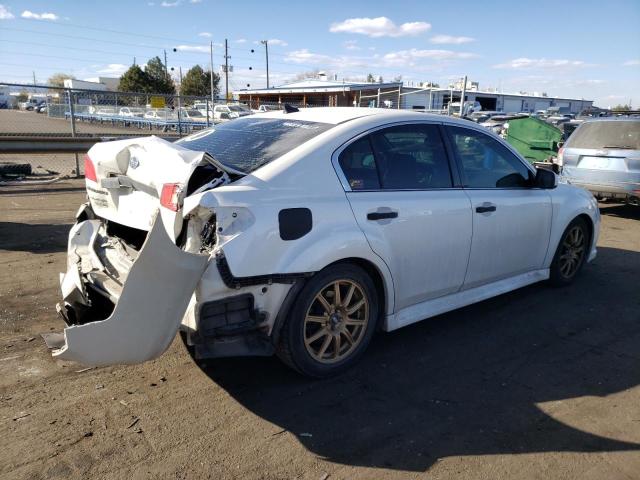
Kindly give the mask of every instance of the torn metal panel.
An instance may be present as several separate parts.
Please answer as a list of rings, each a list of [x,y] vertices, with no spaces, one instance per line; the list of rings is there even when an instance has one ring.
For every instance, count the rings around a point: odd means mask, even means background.
[[[65,328],[65,345],[52,353],[55,358],[76,361],[91,366],[139,363],[158,357],[168,348],[176,333],[192,294],[208,263],[208,256],[187,253],[177,248],[167,234],[158,213],[155,213],[151,230],[137,259],[131,268],[119,299],[112,314],[107,319]],[[70,264],[70,269],[78,267]]]

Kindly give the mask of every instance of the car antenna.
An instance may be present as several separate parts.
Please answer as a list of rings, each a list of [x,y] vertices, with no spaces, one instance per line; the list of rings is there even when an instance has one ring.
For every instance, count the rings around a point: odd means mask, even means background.
[[[292,113],[299,112],[299,110],[298,108],[288,104],[284,104],[284,112],[287,113]]]

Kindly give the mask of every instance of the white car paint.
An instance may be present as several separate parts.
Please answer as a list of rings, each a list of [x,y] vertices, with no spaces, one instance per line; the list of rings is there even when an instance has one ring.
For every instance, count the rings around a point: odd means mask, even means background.
[[[258,117],[329,123],[335,126],[234,182],[228,177],[214,185],[180,199],[183,207],[176,213],[158,204],[163,183],[187,182],[196,167],[211,161],[206,155],[153,137],[98,144],[88,153],[96,167],[98,182],[86,181],[92,210],[98,217],[151,233],[130,270],[118,272],[127,277],[121,295],[114,286],[108,293],[116,302],[114,314],[106,320],[68,327],[64,357],[92,364],[139,362],[161,354],[181,320],[183,329],[191,334],[199,331],[199,314],[204,303],[244,294],[253,295],[255,309],[263,314],[258,327],[266,336],[272,335],[280,309],[292,287],[290,283],[270,282],[236,288],[225,285],[216,262],[223,256],[233,276],[310,275],[337,261],[353,258],[370,266],[381,278],[384,302],[383,329],[390,330],[548,278],[552,258],[565,227],[579,215],[587,215],[594,227],[589,259],[594,259],[599,223],[597,204],[589,192],[563,184],[552,190],[477,190],[454,188],[441,190],[352,192],[334,159],[344,146],[367,131],[394,124],[421,123],[463,126],[491,136],[518,156],[517,152],[498,137],[469,122],[411,112],[353,108],[313,108],[294,113],[266,112]],[[65,306],[84,292],[84,286],[109,272],[96,252],[104,248],[95,242],[95,226],[72,229],[71,234],[88,229],[69,245],[69,266],[62,283]],[[308,207],[313,215],[313,230],[295,241],[284,241],[279,234],[278,215],[283,208]],[[199,232],[214,213],[217,241],[211,249],[203,251]],[[366,215],[382,207],[400,211],[398,218],[379,223],[366,221]],[[104,354],[103,339],[134,338],[114,354]],[[474,206],[490,202],[498,205],[497,213],[477,215]],[[187,229],[183,248],[174,245],[183,228]],[[117,186],[111,178],[132,182],[132,188]],[[143,353],[133,352],[135,342],[147,342]],[[153,261],[163,263],[164,257],[171,266],[153,267]],[[162,309],[146,305],[158,301]],[[206,130],[190,138],[206,135]]]

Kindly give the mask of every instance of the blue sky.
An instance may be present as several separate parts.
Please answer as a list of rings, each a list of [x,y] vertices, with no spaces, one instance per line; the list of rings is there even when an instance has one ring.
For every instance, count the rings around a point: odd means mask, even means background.
[[[388,80],[400,75],[405,82],[434,81],[443,85],[466,74],[483,88],[495,87],[507,92],[545,92],[551,95],[593,99],[602,107],[632,101],[635,108],[640,107],[640,0],[582,1],[459,1],[455,2],[399,0],[395,2],[367,0],[304,2],[197,0],[139,0],[96,2],[78,0],[22,1],[0,0],[0,81],[31,82],[33,70],[40,84],[55,72],[68,72],[81,79],[120,75],[135,60],[140,64],[167,49],[169,66],[184,71],[195,64],[209,65],[208,43],[213,40],[215,69],[224,63],[222,44],[227,37],[233,70],[231,88],[262,87],[266,84],[264,49],[258,40],[269,39],[271,85],[278,85],[294,78],[299,73],[320,69],[344,79],[364,79],[369,72]]]

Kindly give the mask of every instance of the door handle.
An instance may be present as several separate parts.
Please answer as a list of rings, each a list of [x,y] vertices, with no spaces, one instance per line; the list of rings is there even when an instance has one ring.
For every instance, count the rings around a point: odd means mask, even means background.
[[[475,209],[477,213],[483,213],[492,212],[496,211],[497,207],[495,205],[489,204],[488,203],[477,207]]]
[[[367,214],[367,219],[370,220],[374,221],[378,220],[387,219],[397,218],[398,216],[398,212],[396,211],[389,211],[383,212],[377,211],[379,212],[372,212]]]

